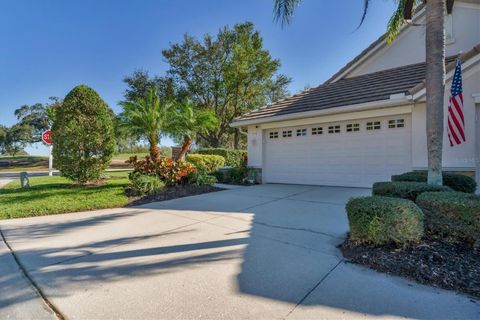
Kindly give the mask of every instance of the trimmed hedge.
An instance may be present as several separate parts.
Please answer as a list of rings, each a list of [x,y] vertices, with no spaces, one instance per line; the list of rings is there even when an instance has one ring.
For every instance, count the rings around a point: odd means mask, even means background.
[[[247,155],[247,150],[240,150],[221,148],[205,148],[203,149],[199,149],[196,153],[200,154],[217,155],[224,157],[225,161],[225,166],[235,167],[233,168],[241,167],[246,165]]]
[[[470,193],[475,193],[477,186],[476,181],[472,178],[461,174],[449,172],[443,172],[443,182],[445,186],[447,186],[456,191]],[[392,181],[402,181],[423,182],[427,182],[427,171],[412,171],[414,172],[409,172],[398,175],[393,175],[391,178]]]
[[[430,185],[426,183],[416,182],[412,182],[396,181],[394,182],[377,182],[373,184],[372,194],[382,196],[402,198],[410,200],[415,201],[418,196],[423,193],[428,192],[453,191],[449,187],[443,186],[438,186]]]
[[[468,193],[454,192],[438,192],[430,193],[421,194],[417,199],[417,203],[424,212],[427,224],[432,232],[458,240],[465,240],[473,242],[480,240],[480,196]]]
[[[414,242],[418,242],[423,235],[423,214],[421,209],[413,202],[409,200],[396,198],[375,196],[350,199],[346,206],[346,210],[348,217],[350,228],[350,238],[355,241],[377,245],[391,243],[402,244]]]
[[[199,170],[210,174],[217,171],[225,165],[225,158],[221,156],[217,155],[192,154],[186,156],[186,161],[192,164]]]

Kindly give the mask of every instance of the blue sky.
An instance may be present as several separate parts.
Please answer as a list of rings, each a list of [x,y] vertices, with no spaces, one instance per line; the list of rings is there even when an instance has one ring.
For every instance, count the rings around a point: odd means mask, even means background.
[[[273,22],[273,0],[52,0],[0,0],[0,124],[11,125],[16,121],[13,112],[20,105],[46,101],[51,96],[63,97],[70,89],[79,84],[85,84],[95,89],[116,112],[125,87],[122,82],[123,77],[140,68],[147,70],[152,74],[163,74],[168,67],[161,55],[161,50],[176,42],[180,41],[185,33],[200,37],[206,33],[214,34],[223,26],[251,20],[263,37],[265,47],[283,63],[280,72],[292,77],[291,92],[297,92],[307,85],[314,86],[320,84],[383,33],[395,3],[390,0],[372,0],[364,25],[355,31],[361,16],[363,0],[306,0],[298,7],[292,25],[282,29],[280,25]],[[46,148],[28,148],[31,154],[46,154]],[[171,144],[169,140],[163,140],[164,144]]]

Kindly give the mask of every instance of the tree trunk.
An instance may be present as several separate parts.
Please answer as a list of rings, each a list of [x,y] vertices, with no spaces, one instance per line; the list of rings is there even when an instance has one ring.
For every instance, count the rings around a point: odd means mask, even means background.
[[[445,33],[444,28],[445,6],[445,0],[429,0],[426,4],[426,122],[427,138],[428,160],[428,183],[435,185],[442,185],[442,155],[444,123],[444,98],[445,76]]]
[[[192,144],[192,142],[191,138],[187,135],[185,135],[184,138],[181,151],[178,156],[176,160],[177,161],[185,161],[185,159],[186,155],[190,148]]]
[[[235,128],[234,137],[234,149],[239,149],[240,137],[240,133],[238,128]]]
[[[149,140],[149,151],[151,159],[154,160],[154,161],[159,159],[160,157],[161,152],[159,147],[158,146],[158,136],[154,134],[151,134],[149,137],[148,142]]]

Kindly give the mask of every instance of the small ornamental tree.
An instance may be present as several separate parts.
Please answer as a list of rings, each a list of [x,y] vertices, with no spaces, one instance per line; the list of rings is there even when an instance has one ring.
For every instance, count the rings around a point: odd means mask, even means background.
[[[79,85],[70,91],[65,98],[63,103],[56,108],[55,119],[52,126],[53,154],[55,165],[61,172],[62,176],[82,184],[98,180],[103,172],[108,166],[114,152],[114,128],[109,107],[94,90],[84,85]]]

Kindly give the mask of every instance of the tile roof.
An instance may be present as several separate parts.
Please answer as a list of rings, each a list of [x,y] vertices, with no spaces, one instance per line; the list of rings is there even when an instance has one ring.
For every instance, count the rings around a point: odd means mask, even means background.
[[[426,63],[418,63],[349,78],[345,78],[332,83],[325,83],[317,87],[302,92],[245,114],[235,120],[235,122],[296,113],[319,110],[370,102],[389,99],[391,94],[409,94],[409,90],[422,83],[425,78]],[[446,63],[452,62],[456,57],[450,57],[446,59]]]

